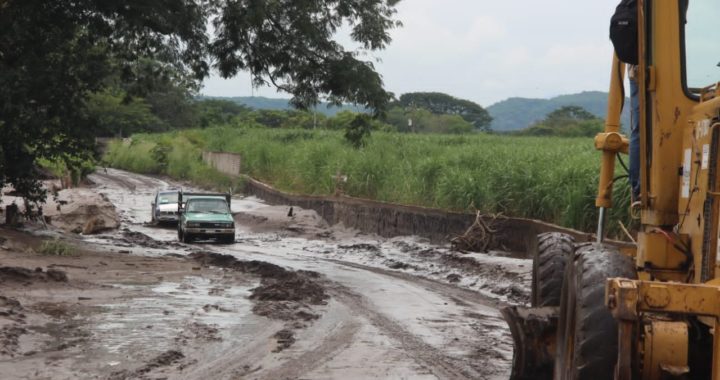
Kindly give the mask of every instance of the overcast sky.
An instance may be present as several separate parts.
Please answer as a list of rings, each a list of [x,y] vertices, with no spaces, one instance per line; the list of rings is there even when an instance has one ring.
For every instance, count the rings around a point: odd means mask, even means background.
[[[543,98],[589,90],[607,91],[612,53],[612,47],[608,38],[609,20],[619,0],[403,0],[398,7],[398,17],[405,26],[392,32],[393,41],[385,51],[375,53],[376,67],[383,77],[387,89],[397,94],[419,91],[436,91],[471,100],[485,106],[510,97],[536,97]],[[214,96],[249,96],[252,92],[248,74],[242,74],[228,81],[214,75],[206,81],[202,94]],[[289,97],[270,88],[261,88],[254,91],[255,96]]]

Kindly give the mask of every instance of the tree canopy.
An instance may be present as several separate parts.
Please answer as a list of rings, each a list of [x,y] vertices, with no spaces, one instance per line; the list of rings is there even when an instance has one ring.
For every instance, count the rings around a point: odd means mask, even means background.
[[[0,89],[0,177],[0,188],[6,183],[12,183],[17,191],[31,198],[41,199],[45,196],[32,175],[36,159],[87,154],[95,130],[88,104],[100,107],[116,102],[103,90],[114,86],[124,90],[123,102],[139,113],[144,106],[132,103],[132,97],[160,89],[169,82],[183,82],[190,91],[215,67],[225,78],[249,70],[256,84],[271,84],[293,95],[292,103],[300,108],[309,107],[325,96],[333,103],[346,102],[360,104],[376,112],[383,111],[393,95],[384,90],[382,79],[370,62],[359,59],[364,52],[385,48],[390,41],[389,31],[400,24],[394,20],[396,0],[286,0],[264,1],[202,0],[113,1],[95,0],[57,1],[35,0],[0,0]],[[352,38],[361,46],[360,51],[346,51],[335,39],[336,32],[343,25],[349,26]],[[152,98],[147,105],[157,113],[168,110],[161,98]],[[165,97],[187,96],[166,90]],[[208,32],[207,25],[214,25],[214,35]]]
[[[591,137],[602,131],[604,127],[604,120],[595,116],[583,108],[578,106],[564,106],[550,113],[542,120],[519,132],[519,134],[537,136],[587,137]]]
[[[397,105],[403,108],[420,108],[425,109],[435,114],[440,114],[457,115],[461,117],[466,121],[472,124],[475,129],[482,131],[488,131],[492,118],[486,110],[481,106],[469,100],[459,99],[443,93],[431,92],[418,92],[403,94],[398,101]]]

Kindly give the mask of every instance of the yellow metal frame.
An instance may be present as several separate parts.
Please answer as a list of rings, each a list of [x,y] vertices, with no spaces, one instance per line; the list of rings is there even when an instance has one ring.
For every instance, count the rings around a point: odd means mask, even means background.
[[[635,343],[633,329],[644,318],[645,314],[668,314],[682,316],[703,316],[712,323],[710,327],[716,332],[720,323],[720,287],[709,285],[685,284],[619,279],[609,279],[606,290],[606,303],[619,323],[619,335],[618,380],[632,380],[632,348]],[[687,363],[687,330],[677,329],[674,333],[664,334],[664,341],[654,346],[667,352],[660,354],[659,361],[650,366],[656,368],[665,361],[667,366],[680,367],[684,364],[678,365],[678,361]],[[717,365],[720,361],[720,333],[713,336],[713,362],[712,379],[716,380],[720,379],[720,369]],[[643,378],[658,379],[660,375],[648,377],[647,372]]]
[[[717,331],[720,321],[720,282],[718,278],[717,260],[720,255],[720,107],[720,85],[707,86],[695,100],[686,95],[683,82],[683,50],[680,0],[638,0],[639,46],[638,84],[640,109],[641,225],[638,235],[638,248],[635,255],[639,280],[609,279],[606,291],[606,303],[619,323],[619,353],[616,379],[631,379],[634,371],[639,371],[642,379],[678,378],[687,373],[688,334],[686,321],[693,317]],[[595,147],[603,152],[596,206],[612,207],[611,191],[615,165],[615,155],[625,149],[618,125],[619,113],[618,105],[622,104],[622,66],[615,56],[613,63],[606,130],[596,138]],[[720,332],[713,336],[712,379],[720,380]],[[640,353],[644,356],[641,369],[637,357]],[[709,153],[715,142],[717,153]]]

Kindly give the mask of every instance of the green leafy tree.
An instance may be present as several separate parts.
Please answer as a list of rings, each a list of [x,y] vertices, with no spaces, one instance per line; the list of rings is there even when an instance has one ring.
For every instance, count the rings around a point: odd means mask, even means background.
[[[346,128],[344,137],[349,144],[356,149],[366,146],[371,135],[372,127],[371,118],[365,114],[357,114],[353,120]]]
[[[214,125],[221,125],[228,124],[234,119],[242,115],[246,115],[251,112],[250,108],[232,101],[217,99],[204,99],[194,103],[194,111],[196,115],[197,122],[201,128],[205,128]]]
[[[36,159],[88,153],[96,129],[85,108],[91,94],[100,92],[116,76],[129,96],[145,95],[157,86],[156,79],[164,80],[174,75],[197,82],[208,75],[212,63],[223,76],[230,77],[241,71],[249,71],[257,84],[270,83],[293,95],[292,103],[301,108],[315,105],[322,95],[334,103],[346,102],[360,104],[379,114],[393,96],[383,89],[382,79],[371,63],[359,59],[363,52],[385,48],[390,41],[389,31],[399,24],[394,20],[396,0],[313,0],[241,1],[219,0],[138,0],[116,1],[94,0],[60,1],[34,0],[0,0],[0,98],[0,188],[6,183],[12,183],[18,192],[34,199],[45,198],[33,174]],[[352,39],[359,43],[360,51],[346,51],[335,39],[336,31],[343,25],[349,26]],[[159,113],[164,103],[151,101],[151,106]],[[214,26],[215,35],[208,35],[208,22]]]
[[[386,114],[385,121],[389,124],[395,127],[398,132],[433,133],[457,134],[468,133],[474,132],[474,126],[459,115],[441,114],[435,114],[428,110],[423,108],[405,109],[398,107],[393,107]]]
[[[305,111],[287,111],[288,117],[282,127],[285,128],[295,128],[312,129],[316,128],[321,127],[325,124],[327,118],[324,114],[315,112],[316,113]]]
[[[342,111],[338,113],[333,117],[328,119],[326,125],[328,129],[335,130],[342,130],[348,128],[352,122],[356,119],[357,113],[350,111]]]
[[[466,121],[472,124],[474,128],[480,131],[490,131],[490,125],[492,118],[486,110],[481,106],[469,100],[459,99],[443,93],[431,92],[418,92],[403,94],[397,102],[397,105],[406,109],[423,108],[435,114],[442,114],[457,115],[461,117]]]
[[[592,137],[604,129],[604,121],[578,106],[564,106],[550,113],[542,120],[519,132],[520,135],[543,136],[580,137]]]
[[[123,137],[140,132],[161,132],[169,129],[169,125],[152,112],[152,107],[142,98],[127,97],[122,91],[109,89],[91,95],[87,102],[87,111],[89,118],[95,122],[94,136],[117,137]]]

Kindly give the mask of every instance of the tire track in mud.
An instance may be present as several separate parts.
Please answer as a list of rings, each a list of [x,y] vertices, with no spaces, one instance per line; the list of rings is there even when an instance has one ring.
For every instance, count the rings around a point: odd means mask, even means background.
[[[354,317],[350,315],[346,315],[344,319],[335,324],[334,329],[322,338],[317,347],[304,352],[296,358],[290,359],[285,361],[278,367],[262,373],[262,378],[271,379],[276,379],[299,378],[331,360],[336,355],[343,350],[353,342],[356,335],[361,327],[361,323]],[[313,326],[311,329],[317,330],[324,326]]]
[[[353,312],[366,318],[383,333],[400,344],[404,352],[424,366],[437,377],[441,379],[485,379],[485,375],[467,367],[461,359],[450,357],[424,341],[419,337],[409,332],[397,322],[379,312],[375,311],[373,306],[362,296],[339,284],[335,284],[328,287],[331,295],[350,308]]]
[[[370,272],[399,279],[405,281],[418,284],[433,292],[445,295],[459,303],[468,303],[478,304],[498,311],[499,316],[499,308],[510,305],[500,301],[489,298],[475,291],[444,283],[431,279],[402,272],[345,261],[334,259],[329,259],[321,258],[321,260],[352,268]]]

